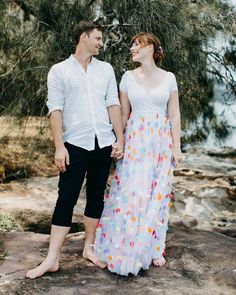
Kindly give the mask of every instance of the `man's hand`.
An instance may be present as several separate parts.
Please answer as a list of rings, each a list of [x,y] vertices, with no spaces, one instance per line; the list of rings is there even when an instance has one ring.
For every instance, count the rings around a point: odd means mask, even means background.
[[[66,165],[69,165],[69,154],[67,150],[64,145],[63,146],[57,147],[55,153],[55,164],[61,172],[65,172],[66,170]]]
[[[123,157],[124,153],[124,141],[122,140],[117,140],[112,146],[112,148],[111,157],[115,158],[117,160],[121,159]]]

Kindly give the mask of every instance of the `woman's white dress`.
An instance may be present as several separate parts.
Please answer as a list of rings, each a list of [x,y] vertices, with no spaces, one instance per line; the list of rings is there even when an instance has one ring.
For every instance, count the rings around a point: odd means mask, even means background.
[[[133,274],[137,275],[140,269],[148,269],[153,259],[161,257],[165,248],[165,243],[169,211],[171,204],[171,195],[173,172],[171,123],[167,116],[167,106],[171,93],[178,90],[174,73],[168,72],[160,85],[147,91],[142,85],[138,84],[131,71],[127,71],[123,76],[120,85],[120,90],[127,93],[132,111],[126,127],[124,157],[117,164],[116,171],[112,181],[110,193],[104,197],[104,210],[96,231],[95,251],[100,261],[106,262],[110,271],[123,275]]]

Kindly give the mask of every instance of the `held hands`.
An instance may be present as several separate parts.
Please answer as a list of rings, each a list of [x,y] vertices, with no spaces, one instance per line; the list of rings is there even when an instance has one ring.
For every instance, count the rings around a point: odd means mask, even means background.
[[[66,170],[66,165],[69,165],[69,154],[67,150],[64,145],[63,146],[57,147],[55,152],[55,156],[54,161],[55,159],[55,164],[57,167],[61,172],[65,172]]]
[[[124,154],[124,141],[122,140],[117,140],[113,145],[112,143],[112,148],[111,157],[112,157],[116,160],[118,160],[122,158]]]
[[[176,148],[174,147],[172,152],[172,156],[175,168],[176,167],[181,163],[181,162],[183,158],[183,157],[180,147]]]

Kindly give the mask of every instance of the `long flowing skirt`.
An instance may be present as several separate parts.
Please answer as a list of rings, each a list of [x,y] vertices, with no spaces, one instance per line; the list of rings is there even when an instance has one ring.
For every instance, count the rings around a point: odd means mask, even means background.
[[[100,261],[106,262],[110,271],[123,275],[127,275],[130,273],[137,275],[140,269],[148,269],[153,259],[161,257],[165,248],[165,243],[169,211],[171,204],[171,193],[173,173],[172,154],[172,146],[171,125],[169,119],[165,116],[150,112],[145,113],[132,113],[127,125],[125,136],[125,141],[124,158],[117,163],[116,171],[112,181],[110,193],[104,197],[104,211],[96,229],[95,251]]]

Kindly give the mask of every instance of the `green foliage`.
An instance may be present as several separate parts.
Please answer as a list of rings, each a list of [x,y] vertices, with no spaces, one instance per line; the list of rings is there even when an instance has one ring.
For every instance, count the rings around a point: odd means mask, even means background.
[[[211,63],[220,58],[218,52],[214,51],[215,57],[209,61],[209,57],[208,46],[211,40],[215,38],[219,32],[223,32],[230,37],[234,26],[232,26],[233,20],[235,13],[228,5],[217,1],[178,1],[174,0],[166,1],[155,1],[149,0],[137,1],[123,0],[119,1],[103,0],[103,7],[104,15],[109,17],[101,17],[101,21],[105,21],[104,25],[107,26],[106,33],[108,37],[107,48],[105,48],[104,57],[110,61],[115,67],[117,76],[120,77],[122,71],[133,66],[130,62],[129,45],[130,40],[133,35],[140,31],[151,31],[159,37],[163,45],[165,56],[162,67],[176,74],[180,92],[180,102],[182,118],[182,125],[185,130],[201,117],[204,130],[200,131],[196,124],[195,129],[195,133],[187,138],[192,137],[191,140],[198,141],[205,140],[210,129],[209,122],[212,123],[217,136],[222,135],[221,128],[216,127],[218,123],[211,103],[214,95],[213,89],[214,81],[222,76],[219,69],[212,75],[208,74],[211,67]],[[223,82],[231,91],[236,88],[232,77],[228,79],[225,78]],[[232,41],[230,46],[226,52],[227,60],[230,61],[234,60]],[[115,17],[119,22],[119,26],[108,26]],[[117,42],[115,42],[117,36],[125,36]],[[227,68],[226,62],[221,62],[221,67]],[[235,100],[235,91],[233,95]],[[228,73],[231,71],[227,69]]]
[[[223,121],[220,121],[218,122],[214,119],[212,123],[212,127],[213,131],[216,135],[216,137],[219,141],[222,140],[226,139],[230,133],[230,130],[228,129],[227,122],[226,123],[223,119]]]
[[[1,213],[0,214],[0,232],[6,232],[11,230],[12,229],[16,228],[16,224],[14,220],[9,216],[5,214]]]
[[[4,233],[1,233],[0,231],[0,264],[3,262],[4,258],[7,254],[4,249]]]
[[[7,254],[7,253],[4,248],[4,233],[16,228],[17,227],[16,223],[11,217],[6,214],[0,213],[0,264],[2,263],[4,259]]]
[[[0,15],[3,15],[4,22],[1,23],[1,31],[5,32],[4,36],[0,36],[3,40],[1,48],[1,58],[6,61],[0,69],[1,90],[0,95],[1,100],[0,109],[0,113],[5,114],[12,114],[19,117],[31,115],[44,115],[47,111],[45,106],[46,96],[46,79],[48,71],[51,65],[64,59],[74,50],[73,33],[74,27],[77,22],[82,19],[91,17],[91,11],[86,6],[81,5],[79,1],[58,1],[36,0],[31,2],[35,7],[35,16],[31,16],[30,21],[25,22],[20,9],[9,0],[4,2],[4,4],[0,4]],[[15,13],[16,17],[12,17]]]
[[[182,125],[185,130],[194,124],[196,132],[191,135],[192,139],[205,138],[210,129],[208,124],[212,124],[214,131],[220,135],[220,124],[217,120],[212,105],[213,95],[213,84],[216,79],[225,85],[231,98],[235,99],[235,83],[230,72],[235,69],[235,12],[229,5],[219,0],[196,1],[184,0],[119,0],[82,1],[73,0],[61,1],[39,0],[23,1],[30,5],[34,12],[28,17],[30,11],[23,10],[12,1],[7,0],[0,3],[0,17],[4,20],[0,25],[0,40],[1,51],[0,56],[3,61],[0,67],[0,79],[2,87],[0,94],[0,114],[13,114],[19,117],[31,115],[44,115],[47,111],[45,107],[46,93],[46,76],[51,65],[64,59],[74,52],[75,46],[73,37],[75,24],[82,19],[96,19],[104,26],[104,51],[100,58],[110,62],[114,66],[118,82],[124,71],[137,66],[131,63],[129,50],[131,37],[139,31],[151,31],[160,38],[165,52],[165,58],[161,67],[175,73],[179,84]],[[209,45],[220,32],[229,37],[229,44],[222,55],[216,50],[209,49]],[[201,137],[197,136],[198,128],[196,122],[201,118],[203,128]],[[221,68],[214,66],[217,62]],[[222,66],[226,74],[222,74]]]

